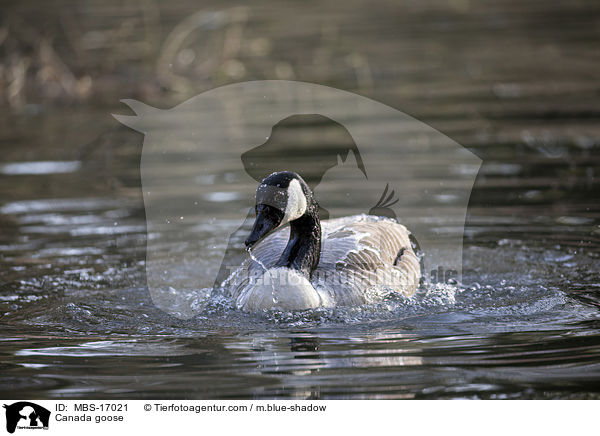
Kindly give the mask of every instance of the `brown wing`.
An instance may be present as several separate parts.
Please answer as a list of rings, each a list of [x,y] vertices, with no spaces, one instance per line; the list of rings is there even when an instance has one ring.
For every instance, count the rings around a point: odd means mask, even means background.
[[[406,295],[412,295],[418,286],[420,275],[419,260],[412,248],[408,232],[405,227],[391,220],[365,216],[360,220],[342,225],[325,234],[322,246],[321,259],[318,267],[313,274],[314,280],[334,293],[333,298],[341,305],[348,305],[368,303],[377,300],[383,294],[391,291],[400,292]]]
[[[314,270],[311,282],[316,286],[321,286],[329,292],[338,305],[352,305],[368,303],[377,300],[382,292],[397,291],[411,296],[417,288],[420,276],[419,260],[412,249],[407,229],[394,221],[366,215],[359,215],[322,222],[322,242],[319,266]],[[242,290],[247,286],[252,276],[260,274],[275,264],[284,250],[289,238],[289,225],[270,234],[254,248],[252,252],[254,259],[248,257],[226,282],[233,297],[237,298]]]

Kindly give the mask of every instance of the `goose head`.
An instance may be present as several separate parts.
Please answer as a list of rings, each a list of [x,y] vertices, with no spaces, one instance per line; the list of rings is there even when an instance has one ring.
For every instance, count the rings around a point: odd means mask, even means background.
[[[253,311],[271,307],[275,304],[280,308],[286,310],[302,310],[321,306],[324,300],[309,281],[313,272],[319,263],[321,242],[321,229],[318,214],[318,206],[308,185],[299,175],[293,172],[285,171],[271,174],[259,184],[256,194],[256,218],[251,232],[245,243],[248,251],[271,232],[289,223],[289,240],[278,261],[268,267],[261,264],[264,270],[262,278],[237,300],[238,307]]]
[[[274,172],[259,183],[256,193],[256,218],[251,233],[245,242],[246,248],[251,248],[272,231],[287,224],[315,214],[319,209],[309,185],[297,173],[289,171]]]

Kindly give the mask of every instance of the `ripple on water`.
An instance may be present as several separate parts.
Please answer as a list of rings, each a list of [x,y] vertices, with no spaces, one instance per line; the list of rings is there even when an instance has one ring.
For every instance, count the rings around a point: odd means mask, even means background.
[[[33,162],[17,162],[0,165],[0,174],[5,175],[38,175],[59,174],[77,172],[81,167],[81,161],[35,161]]]

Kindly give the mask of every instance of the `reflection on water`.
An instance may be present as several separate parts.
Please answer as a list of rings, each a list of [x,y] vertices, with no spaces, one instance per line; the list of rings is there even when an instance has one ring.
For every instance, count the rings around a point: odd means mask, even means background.
[[[55,174],[75,172],[80,168],[82,162],[74,161],[54,162],[48,161],[46,162],[24,162],[4,164],[0,166],[0,174],[9,175],[43,174]]]
[[[338,4],[322,2],[324,24],[300,3],[284,14],[276,7],[193,15],[189,5],[175,0],[158,13],[149,5],[144,20],[131,18],[124,37],[140,51],[116,47],[120,33],[102,27],[103,15],[118,16],[117,5],[87,11],[56,6],[64,23],[76,22],[53,55],[31,65],[49,72],[62,68],[56,57],[74,47],[79,64],[62,88],[52,87],[58,78],[29,71],[30,86],[56,90],[44,96],[44,105],[31,98],[26,87],[7,95],[15,111],[2,118],[0,180],[0,394],[5,398],[563,398],[600,398],[600,241],[598,124],[596,62],[597,6],[580,3],[436,3],[339,10]],[[191,246],[198,251],[203,273],[219,267],[213,260],[229,243],[243,256],[242,239],[231,238],[223,219],[197,226],[191,221],[178,241],[172,241],[160,228],[147,231],[140,185],[139,167],[142,136],[115,123],[107,114],[124,111],[116,104],[127,88],[143,101],[162,101],[158,90],[166,86],[173,104],[218,84],[276,77],[322,83],[356,91],[414,115],[466,146],[484,160],[469,202],[462,283],[425,286],[414,298],[390,298],[371,306],[253,315],[238,313],[226,298],[196,293],[184,301],[200,314],[189,320],[176,319],[155,308],[146,288],[145,252],[148,239],[182,257],[176,274],[186,275],[191,267],[182,254]],[[234,187],[238,161],[209,161],[207,174],[197,174],[195,183],[214,187],[212,194],[198,200],[226,220],[248,215],[245,192]],[[330,199],[343,212],[349,187],[331,172],[318,195]],[[18,74],[18,51],[28,47],[12,30],[7,34],[11,69]],[[443,215],[433,213],[422,220],[445,235],[456,231]],[[168,38],[165,44],[152,40],[153,31],[134,35],[136,26],[157,26],[160,19]],[[87,76],[79,71],[104,71],[105,64],[120,67],[115,84],[98,73]],[[453,205],[453,191],[442,191],[433,196],[440,208]],[[444,166],[447,173],[469,176],[472,168],[453,163]],[[75,108],[57,103],[91,98],[91,104]],[[231,39],[227,54],[218,50],[224,35]],[[421,147],[428,139],[415,134],[410,143]],[[291,157],[292,161],[306,166],[305,155]],[[186,16],[201,18],[190,28]],[[210,51],[210,62],[197,55]],[[172,71],[163,64],[175,60]],[[178,33],[189,37],[177,43]]]
[[[600,374],[600,343],[596,270],[597,258],[584,253],[552,247],[531,246],[508,239],[491,247],[472,245],[467,250],[469,284],[461,287],[440,284],[421,290],[418,297],[390,299],[375,305],[351,308],[321,309],[298,313],[242,314],[232,308],[229,300],[215,299],[195,318],[183,322],[156,309],[144,288],[131,286],[141,282],[143,264],[114,268],[93,259],[110,259],[110,248],[63,254],[34,251],[41,263],[23,263],[31,277],[13,280],[9,298],[0,301],[3,315],[2,375],[0,386],[6,397],[16,388],[26,397],[191,398],[560,398],[593,396],[596,391],[593,382]],[[24,257],[31,248],[14,247],[7,251]],[[9,274],[21,276],[26,270],[13,270]]]

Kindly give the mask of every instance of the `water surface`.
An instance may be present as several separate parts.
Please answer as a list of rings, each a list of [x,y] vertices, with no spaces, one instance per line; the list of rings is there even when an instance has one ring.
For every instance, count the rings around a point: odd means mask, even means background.
[[[0,183],[0,396],[6,398],[212,398],[490,398],[495,399],[600,398],[600,212],[598,208],[600,157],[596,4],[495,2],[472,6],[467,2],[401,7],[383,2],[377,7],[340,9],[325,2],[317,15],[299,4],[285,9],[266,4],[247,11],[243,33],[252,48],[226,56],[214,48],[229,28],[229,13],[214,5],[207,25],[188,37],[191,45],[215,35],[203,48],[215,64],[191,67],[181,55],[175,73],[166,74],[163,63],[175,56],[161,40],[197,6],[175,1],[155,14],[152,6],[125,12],[116,5],[86,9],[58,6],[56,23],[82,23],[54,40],[57,50],[78,77],[90,73],[93,93],[78,103],[48,96],[15,103],[2,119]],[[138,172],[143,136],[117,124],[108,114],[128,110],[118,105],[119,98],[136,97],[165,108],[221,83],[263,78],[292,78],[340,87],[380,100],[437,128],[484,159],[470,199],[464,246],[463,283],[424,286],[413,299],[397,298],[362,307],[251,315],[236,311],[226,298],[212,298],[193,319],[181,320],[156,309],[146,288],[145,251],[147,238],[163,237],[147,231]],[[216,162],[204,181],[223,187],[220,194],[206,199],[218,213],[248,213],[229,208],[240,196],[220,177],[235,168],[227,162]],[[200,256],[209,260],[230,235],[215,229],[190,229]],[[120,49],[111,41],[114,11],[135,26],[149,26],[151,32],[126,35],[138,51]],[[38,14],[15,6],[10,15],[35,25]],[[342,200],[345,184],[329,184],[326,193]],[[452,199],[440,195],[440,207]]]

